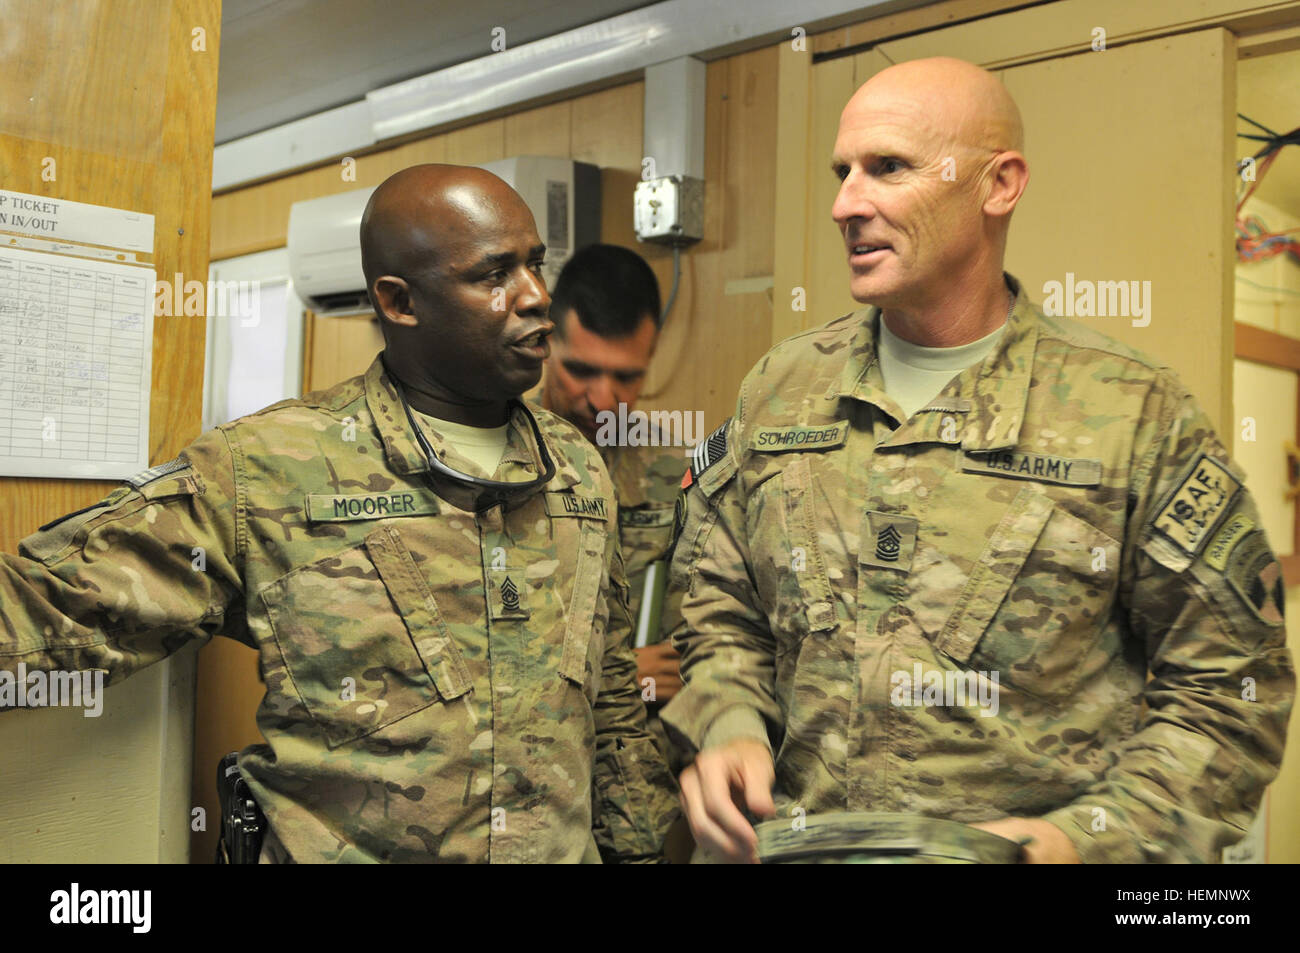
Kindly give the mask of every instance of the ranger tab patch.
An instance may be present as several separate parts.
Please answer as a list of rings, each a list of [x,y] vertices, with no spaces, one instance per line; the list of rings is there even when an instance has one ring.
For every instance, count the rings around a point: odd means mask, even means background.
[[[1232,518],[1217,535],[1206,550],[1204,558],[1206,563],[1221,573],[1226,571],[1228,561],[1235,546],[1255,525],[1252,519],[1240,513]]]
[[[969,472],[979,472],[1063,485],[1094,486],[1099,484],[1101,477],[1101,461],[1096,459],[1075,459],[1018,450],[1001,451],[962,451],[961,470]]]
[[[1228,511],[1231,503],[1242,485],[1225,466],[1207,454],[1201,454],[1185,478],[1160,510],[1153,521],[1153,526],[1186,553],[1195,557]]]

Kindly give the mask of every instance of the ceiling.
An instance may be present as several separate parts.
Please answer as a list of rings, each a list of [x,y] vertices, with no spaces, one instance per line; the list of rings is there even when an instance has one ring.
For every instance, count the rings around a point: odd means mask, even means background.
[[[655,0],[397,0],[364,3],[357,0],[223,0],[215,140],[218,144],[363,98],[368,91],[491,53],[493,27],[504,27],[506,44],[512,47],[649,5]]]
[[[653,0],[419,0],[224,0],[215,140],[219,144],[363,98],[371,90],[491,53],[493,27],[504,27],[506,43],[512,47],[652,4]],[[1300,55],[1300,51],[1241,60],[1238,65],[1238,110],[1281,133],[1300,125]],[[1285,147],[1256,192],[1260,198],[1300,218],[1300,147]],[[1238,139],[1238,155],[1248,155],[1258,144]],[[1239,121],[1238,130],[1247,131],[1250,125]]]
[[[1241,60],[1238,64],[1238,111],[1281,135],[1300,126],[1300,50]],[[1300,146],[1284,146],[1255,192],[1255,196],[1294,217],[1300,218]],[[1239,157],[1253,154],[1264,144],[1249,140],[1237,139],[1236,153]],[[1260,132],[1239,118],[1237,132]]]

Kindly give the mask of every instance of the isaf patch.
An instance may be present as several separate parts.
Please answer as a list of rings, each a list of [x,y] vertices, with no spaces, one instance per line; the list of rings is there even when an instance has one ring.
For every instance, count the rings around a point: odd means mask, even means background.
[[[1199,552],[1227,512],[1232,502],[1241,488],[1241,484],[1223,464],[1206,454],[1201,454],[1187,476],[1159,511],[1153,522],[1153,527],[1188,554],[1194,556]]]
[[[1252,532],[1232,549],[1224,575],[1228,583],[1258,618],[1270,625],[1280,625],[1284,621],[1285,597],[1280,564],[1269,548],[1263,532],[1257,530]]]

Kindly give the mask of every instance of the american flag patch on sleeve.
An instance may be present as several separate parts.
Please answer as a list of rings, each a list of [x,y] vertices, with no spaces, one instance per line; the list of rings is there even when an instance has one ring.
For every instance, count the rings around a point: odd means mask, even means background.
[[[727,428],[730,422],[730,417],[703,441],[695,447],[691,457],[691,464],[683,481],[683,488],[689,487],[692,483],[697,481],[706,470],[725,455],[727,448]]]

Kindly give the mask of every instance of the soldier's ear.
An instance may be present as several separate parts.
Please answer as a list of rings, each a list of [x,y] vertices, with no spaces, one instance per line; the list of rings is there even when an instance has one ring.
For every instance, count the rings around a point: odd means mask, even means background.
[[[381,322],[407,327],[414,327],[418,322],[413,310],[410,287],[405,279],[392,275],[384,275],[375,280],[372,290],[372,299]]]

